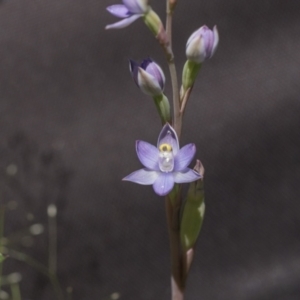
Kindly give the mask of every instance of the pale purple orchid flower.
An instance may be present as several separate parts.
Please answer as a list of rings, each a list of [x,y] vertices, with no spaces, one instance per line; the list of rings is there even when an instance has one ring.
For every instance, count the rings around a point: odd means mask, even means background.
[[[113,24],[108,25],[104,28],[109,29],[120,29],[128,26],[136,20],[144,15],[148,12],[149,8],[148,4],[148,0],[122,0],[123,4],[112,5],[112,6],[107,7],[107,9],[111,14],[115,16],[124,19],[120,21]]]
[[[162,129],[159,135],[158,140],[157,147],[143,141],[136,141],[136,149],[139,160],[143,164],[145,168],[138,170],[122,179],[126,181],[131,181],[143,185],[153,185],[153,188],[156,194],[163,196],[167,195],[172,189],[175,183],[186,183],[195,181],[201,178],[201,175],[188,167],[195,154],[196,150],[195,144],[188,144],[180,149],[179,146],[178,138],[174,129],[167,123]]]
[[[201,63],[207,59],[211,58],[215,52],[219,41],[219,37],[217,28],[218,27],[214,26],[213,30],[209,29],[205,24],[192,34],[189,38],[186,45],[186,55],[189,60],[197,63]]]
[[[143,60],[141,64],[139,64],[131,59],[129,62],[130,71],[135,82],[140,89],[146,94],[151,96],[155,96],[159,95],[163,92],[165,84],[165,76],[162,70],[159,65],[155,63],[152,59],[148,58]]]

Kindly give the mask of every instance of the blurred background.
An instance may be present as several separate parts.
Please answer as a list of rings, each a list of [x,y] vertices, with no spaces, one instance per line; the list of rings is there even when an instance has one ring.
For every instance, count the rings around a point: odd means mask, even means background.
[[[0,6],[0,201],[5,207],[5,238],[16,254],[4,261],[3,275],[19,272],[23,279],[18,281],[23,300],[48,300],[57,299],[50,281],[28,257],[47,266],[49,245],[47,207],[52,204],[57,206],[58,246],[58,278],[63,289],[73,287],[73,300],[89,300],[128,299],[137,300],[170,299],[169,272],[169,248],[163,199],[154,194],[151,188],[120,181],[123,177],[141,167],[135,152],[135,140],[140,139],[155,144],[160,130],[160,122],[151,99],[140,92],[133,82],[128,70],[128,59],[141,60],[149,55],[163,67],[167,78],[167,93],[171,99],[171,89],[167,65],[160,47],[140,19],[124,30],[104,31],[105,25],[118,21],[104,9],[118,0],[2,0]],[[203,65],[185,114],[182,143],[196,142],[198,155],[205,167],[206,215],[187,289],[186,300],[289,300],[300,299],[300,159],[299,155],[300,145],[300,3],[296,0],[201,0],[179,0],[174,19],[174,49],[179,77],[185,60],[185,43],[192,32],[204,24],[210,27],[217,24],[220,36],[220,44],[215,56]],[[151,5],[164,20],[164,1],[152,0]]]

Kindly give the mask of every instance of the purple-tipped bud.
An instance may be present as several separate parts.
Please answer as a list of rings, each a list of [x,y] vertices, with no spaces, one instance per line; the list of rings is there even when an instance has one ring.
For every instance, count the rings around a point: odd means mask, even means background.
[[[201,63],[207,59],[212,57],[217,47],[219,41],[219,37],[216,25],[213,30],[209,29],[205,24],[192,34],[188,40],[186,46],[186,55],[189,60],[197,63]]]
[[[164,89],[165,81],[165,77],[163,72],[159,65],[155,63],[152,59],[148,58],[143,60],[141,64],[139,64],[132,60],[130,60],[130,71],[135,82],[140,89],[146,94],[152,96],[156,96],[162,94]]]

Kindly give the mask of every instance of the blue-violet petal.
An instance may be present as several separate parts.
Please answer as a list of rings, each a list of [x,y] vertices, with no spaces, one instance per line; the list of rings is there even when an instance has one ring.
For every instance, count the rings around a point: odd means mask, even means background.
[[[107,7],[107,10],[113,15],[120,18],[126,18],[130,16],[131,14],[128,10],[125,5],[114,5]]]
[[[134,14],[136,15],[133,15],[120,21],[106,26],[105,29],[120,29],[128,26],[136,20],[141,17],[142,17],[142,14],[138,15],[139,14]]]
[[[187,183],[195,181],[201,178],[201,175],[193,170],[188,168],[187,167],[184,171],[178,172],[174,172],[173,174],[174,178],[174,182],[179,183]]]
[[[124,178],[122,179],[125,181],[129,181],[143,185],[151,185],[156,181],[159,176],[160,173],[158,172],[146,169],[140,169],[130,174]]]
[[[137,80],[139,88],[146,94],[150,95],[151,96],[158,95],[162,93],[162,90],[160,84],[155,77],[141,68],[139,66],[138,71]]]
[[[174,167],[174,171],[180,171],[186,169],[191,162],[194,156],[196,151],[196,147],[195,144],[189,144],[187,145],[186,145],[179,150],[175,157]]]
[[[159,157],[159,150],[154,146],[146,142],[142,141],[137,141],[136,144],[136,151],[139,159],[142,164],[147,168],[158,171],[159,169],[158,163]]]
[[[159,173],[159,175],[153,185],[153,188],[156,194],[163,196],[167,195],[172,189],[174,185],[173,173]]]
[[[149,64],[148,65],[145,70],[155,78],[159,84],[161,89],[163,90],[164,88],[165,81],[165,77],[163,72],[159,66],[155,63],[153,62]]]

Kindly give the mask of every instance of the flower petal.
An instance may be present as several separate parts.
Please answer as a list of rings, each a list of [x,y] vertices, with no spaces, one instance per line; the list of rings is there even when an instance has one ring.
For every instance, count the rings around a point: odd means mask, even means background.
[[[167,195],[172,189],[174,185],[173,173],[169,172],[171,173],[159,173],[159,175],[153,185],[153,188],[156,194],[163,196]]]
[[[120,29],[128,26],[132,23],[139,18],[143,16],[142,14],[136,14],[134,15],[133,15],[120,21],[106,26],[105,29]]]
[[[175,157],[174,166],[174,171],[180,171],[186,169],[187,167],[190,163],[194,156],[196,151],[196,147],[195,144],[190,144],[186,145],[180,149]]]
[[[160,173],[158,172],[146,169],[140,169],[130,174],[122,179],[124,181],[130,181],[138,184],[145,185],[151,185],[156,181],[159,176]]]
[[[148,95],[153,96],[159,95],[162,93],[162,89],[159,82],[158,81],[154,76],[144,70],[140,67],[138,69],[138,73],[137,77],[138,85],[143,92]]]
[[[193,40],[198,36],[200,36],[200,33],[201,29],[200,31],[201,28],[197,30],[193,32],[193,33],[189,38],[187,42],[186,47],[188,47],[192,40]]]
[[[126,18],[130,16],[131,14],[128,9],[127,9],[125,5],[113,5],[106,8],[108,12],[109,12],[113,15],[120,18]]]
[[[159,150],[154,146],[146,142],[142,141],[137,141],[136,144],[136,151],[139,159],[142,164],[147,168],[158,171],[159,169],[158,161],[159,159]]]
[[[199,63],[203,62],[206,58],[206,52],[204,39],[202,35],[198,35],[200,36],[195,36],[193,40],[191,40],[186,49],[186,55],[188,59],[196,62]]]
[[[214,37],[213,48],[211,55],[211,57],[212,57],[216,50],[219,42],[219,36],[216,24],[213,28]]]
[[[166,143],[172,146],[173,154],[176,155],[179,149],[179,144],[177,135],[174,129],[168,124],[166,124],[162,129],[159,135],[158,140],[158,144],[157,148],[159,148],[160,145]]]
[[[188,168],[187,167],[184,171],[178,172],[174,172],[173,174],[174,178],[174,182],[179,183],[186,183],[195,181],[201,178],[201,175],[193,170]]]
[[[152,75],[156,79],[160,86],[161,90],[165,89],[164,88],[165,82],[165,77],[163,72],[159,65],[154,62],[152,62],[148,64],[146,68],[142,68],[147,72]]]
[[[126,6],[131,13],[138,14],[143,14],[147,12],[148,6],[147,2],[149,1],[143,0],[123,0],[124,5]]]
[[[145,59],[141,62],[140,67],[145,70],[146,70],[147,66],[154,61],[149,57]]]

